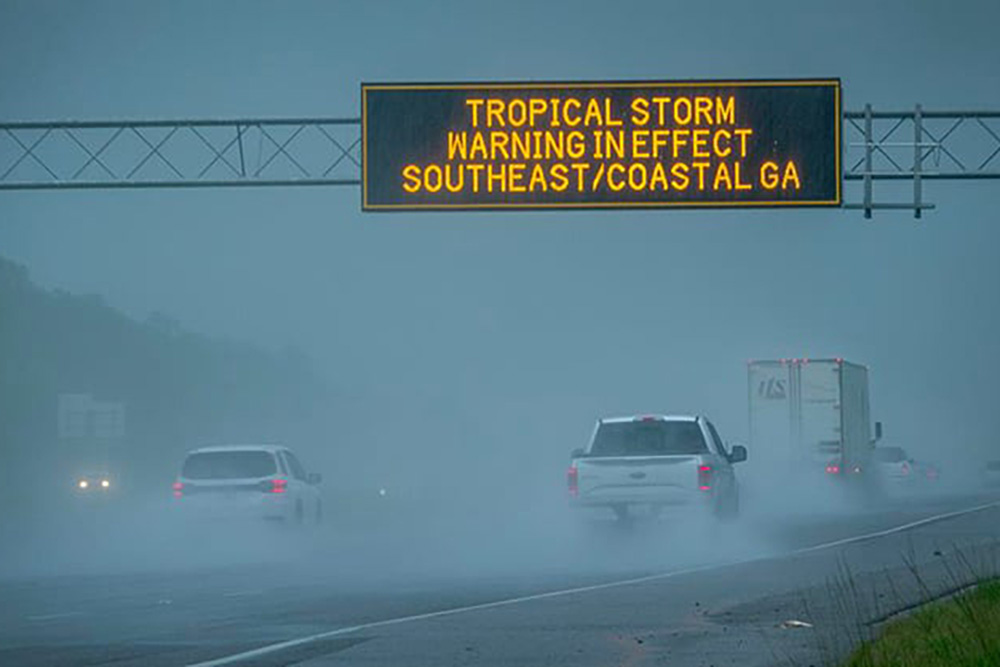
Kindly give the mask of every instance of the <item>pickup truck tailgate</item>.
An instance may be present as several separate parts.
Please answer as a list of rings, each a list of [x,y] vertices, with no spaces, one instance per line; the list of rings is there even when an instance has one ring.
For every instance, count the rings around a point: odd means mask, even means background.
[[[699,467],[703,465],[703,457],[696,455],[673,455],[667,456],[590,457],[576,460],[578,472],[578,499],[583,501],[681,502],[690,499],[691,495],[698,492],[699,482]]]

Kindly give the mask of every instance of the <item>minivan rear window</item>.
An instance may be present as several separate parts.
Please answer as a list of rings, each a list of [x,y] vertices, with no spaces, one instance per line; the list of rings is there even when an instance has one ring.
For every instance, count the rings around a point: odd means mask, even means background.
[[[266,477],[276,473],[276,465],[274,457],[271,453],[264,451],[247,451],[232,451],[204,452],[192,454],[187,458],[183,465],[182,476],[189,479],[240,479]]]
[[[689,455],[709,453],[699,425],[693,421],[673,421],[652,420],[646,421],[601,423],[590,451],[590,456],[644,456]]]

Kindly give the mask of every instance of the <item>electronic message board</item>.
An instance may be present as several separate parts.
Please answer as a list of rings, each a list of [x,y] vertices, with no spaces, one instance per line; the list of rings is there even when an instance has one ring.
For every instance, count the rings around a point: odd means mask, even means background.
[[[362,84],[362,205],[364,210],[508,209],[735,206],[836,206],[841,204],[840,80],[817,80],[411,84]]]

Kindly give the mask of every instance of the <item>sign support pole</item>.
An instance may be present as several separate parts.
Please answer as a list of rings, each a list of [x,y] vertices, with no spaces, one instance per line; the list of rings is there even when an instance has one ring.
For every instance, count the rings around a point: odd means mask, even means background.
[[[913,169],[914,203],[914,217],[919,220],[922,216],[922,189],[921,170],[923,154],[922,139],[922,107],[918,103],[915,108],[914,121],[914,160]]]
[[[872,109],[870,104],[866,104],[864,111],[864,133],[865,151],[864,158],[865,162],[864,181],[863,180],[864,198],[863,204],[864,210],[864,217],[871,220],[872,214],[872,165],[872,155],[874,143],[872,133]]]

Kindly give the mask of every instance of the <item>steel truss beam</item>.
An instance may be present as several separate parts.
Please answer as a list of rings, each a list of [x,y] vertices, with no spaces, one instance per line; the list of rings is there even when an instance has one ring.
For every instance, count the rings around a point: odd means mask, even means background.
[[[303,185],[359,185],[360,155],[359,118],[299,118],[295,119],[266,119],[0,123],[0,189],[132,188]]]
[[[863,111],[844,113],[844,181],[860,181],[862,188],[862,202],[844,204],[845,208],[862,209],[866,218],[870,218],[874,209],[911,209],[919,219],[923,210],[935,207],[923,200],[923,181],[928,180],[955,180],[1000,179],[1000,111],[952,111],[942,112],[924,111],[918,104],[913,111],[876,112],[867,104]],[[874,181],[912,181],[911,201],[887,203],[874,201]]]
[[[0,190],[110,188],[348,185],[360,185],[360,118],[299,118],[295,119],[263,119],[0,123]],[[923,111],[919,105],[913,111],[875,112],[868,104],[864,110],[844,112],[844,181],[861,183],[861,202],[845,203],[844,207],[863,210],[866,218],[879,209],[912,209],[916,217],[934,205],[923,202],[923,182],[929,180],[1000,179],[1000,111]],[[912,181],[912,196],[906,202],[883,202],[874,200],[875,181]]]

